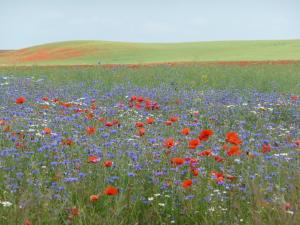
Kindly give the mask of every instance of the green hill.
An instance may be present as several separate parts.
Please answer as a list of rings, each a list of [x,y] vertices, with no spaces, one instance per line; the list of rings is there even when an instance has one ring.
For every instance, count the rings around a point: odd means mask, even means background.
[[[0,65],[47,65],[56,64],[60,65],[79,64],[96,64],[100,62],[102,64],[129,64],[170,62],[227,61],[254,61],[277,60],[300,60],[300,40],[275,40],[273,41],[229,41],[207,42],[173,43],[132,43],[118,42],[96,41],[76,41],[52,43],[13,51],[4,52],[0,52]]]

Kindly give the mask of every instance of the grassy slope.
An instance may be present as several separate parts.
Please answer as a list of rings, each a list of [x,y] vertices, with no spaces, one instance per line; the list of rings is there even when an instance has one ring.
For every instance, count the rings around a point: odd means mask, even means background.
[[[31,64],[38,65],[61,64],[95,64],[99,61],[104,64],[117,63],[141,63],[164,62],[193,61],[243,61],[248,60],[252,61],[269,60],[300,60],[300,40],[281,41],[230,41],[208,42],[156,44],[111,42],[97,41],[78,41],[54,43],[32,47],[14,52],[4,53],[0,53],[0,64]],[[30,61],[25,62],[21,59],[38,51],[42,51],[53,55],[51,59]],[[66,48],[84,52],[81,56],[74,57],[70,57],[63,59],[55,59],[55,55],[62,50]]]

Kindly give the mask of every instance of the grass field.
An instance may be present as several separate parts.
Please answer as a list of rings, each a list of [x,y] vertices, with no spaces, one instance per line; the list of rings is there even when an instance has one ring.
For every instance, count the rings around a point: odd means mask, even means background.
[[[55,224],[111,224],[217,224],[275,224],[298,225],[300,220],[300,103],[298,97],[300,93],[300,64],[218,64],[162,64],[161,65],[55,66],[0,67],[0,224],[50,225]]]
[[[300,40],[284,40],[280,41],[230,41],[208,42],[181,43],[167,44],[126,43],[120,42],[90,41],[80,41],[53,43],[9,52],[0,52],[0,65],[62,65],[95,64],[99,63],[106,64],[129,64],[146,63],[169,62],[183,62],[227,61],[252,61],[285,60],[300,60]]]

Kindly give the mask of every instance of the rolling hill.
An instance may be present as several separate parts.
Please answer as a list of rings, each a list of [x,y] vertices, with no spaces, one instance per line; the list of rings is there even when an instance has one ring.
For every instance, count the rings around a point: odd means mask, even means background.
[[[285,60],[300,60],[300,40],[276,40],[272,41],[228,41],[206,42],[172,43],[133,43],[119,42],[97,41],[78,41],[60,42],[40,45],[13,51],[0,51],[0,65],[60,65],[103,64],[132,64],[151,63],[174,62],[197,62],[220,61],[262,61]]]

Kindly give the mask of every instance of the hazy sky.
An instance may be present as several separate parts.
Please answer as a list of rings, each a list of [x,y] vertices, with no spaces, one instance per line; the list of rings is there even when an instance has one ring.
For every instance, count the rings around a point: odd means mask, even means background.
[[[274,39],[300,39],[300,0],[189,0],[46,0],[0,0],[0,49],[15,49],[44,43],[69,40],[101,40],[143,42],[183,42],[192,41]]]

